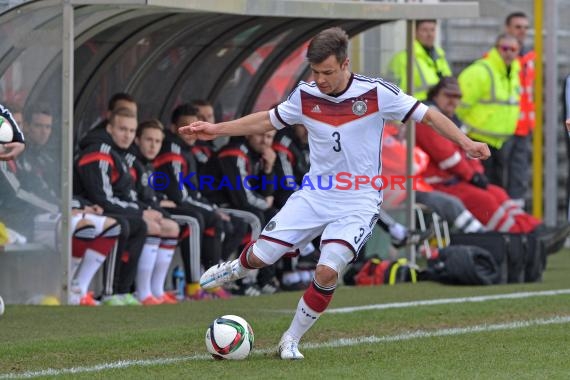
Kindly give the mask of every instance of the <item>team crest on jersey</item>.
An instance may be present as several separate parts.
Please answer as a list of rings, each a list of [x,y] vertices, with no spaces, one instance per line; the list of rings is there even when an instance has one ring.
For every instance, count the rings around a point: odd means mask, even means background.
[[[270,231],[274,230],[276,226],[276,222],[274,221],[270,221],[272,222],[269,222],[265,228],[266,231]]]
[[[365,102],[361,100],[357,100],[359,101],[354,102],[352,106],[352,111],[355,115],[360,116],[364,115],[367,111],[367,106]]]

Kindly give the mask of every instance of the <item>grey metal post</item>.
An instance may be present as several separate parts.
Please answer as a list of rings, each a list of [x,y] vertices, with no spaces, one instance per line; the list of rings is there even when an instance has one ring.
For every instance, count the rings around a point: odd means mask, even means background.
[[[546,0],[544,19],[549,21],[545,23],[546,34],[545,51],[545,87],[545,121],[544,127],[545,147],[544,151],[545,157],[544,195],[545,209],[544,219],[546,224],[553,226],[556,224],[557,216],[557,182],[558,177],[557,164],[557,138],[560,127],[558,120],[558,68],[557,61],[558,45],[557,41],[558,21],[558,0]],[[537,59],[542,59],[542,57],[537,57]]]
[[[412,179],[410,178],[413,172],[413,148],[415,145],[415,123],[411,120],[406,127],[407,154],[406,167],[406,181],[405,186],[406,190],[406,225],[411,229],[415,229],[415,216],[414,212],[415,196]],[[413,95],[414,79],[413,71],[414,65],[414,52],[415,28],[415,20],[408,20],[406,24],[406,30],[407,70],[406,69],[407,82],[407,89],[404,90],[410,95]],[[416,263],[415,247],[409,244],[406,248],[406,253],[412,265]]]
[[[68,304],[68,292],[70,284],[69,271],[70,273],[71,241],[70,221],[71,217],[72,174],[73,134],[73,105],[74,51],[74,10],[70,0],[65,0],[61,3],[63,7],[62,54],[62,149],[61,163],[62,201],[61,205],[62,209],[61,248],[61,266],[60,274],[62,293],[62,304]]]

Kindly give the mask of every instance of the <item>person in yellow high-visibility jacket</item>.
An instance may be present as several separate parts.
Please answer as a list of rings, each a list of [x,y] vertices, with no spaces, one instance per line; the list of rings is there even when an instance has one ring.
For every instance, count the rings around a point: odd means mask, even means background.
[[[425,100],[429,89],[438,83],[441,78],[445,76],[451,76],[452,72],[446,59],[444,50],[434,45],[437,24],[435,20],[418,20],[416,23],[416,39],[414,42],[414,81],[413,96],[419,100]],[[407,51],[400,51],[392,59],[388,68],[387,79],[393,80],[402,90],[407,91],[407,76],[406,72],[407,64]]]
[[[475,140],[487,143],[491,150],[491,158],[484,163],[485,172],[491,183],[502,186],[505,167],[504,157],[500,154],[500,148],[515,132],[519,116],[520,104],[520,83],[519,74],[520,66],[517,59],[520,45],[516,37],[506,34],[500,34],[497,39],[495,46],[481,59],[476,61],[465,69],[459,76],[458,80],[463,95],[457,113],[468,136]]]

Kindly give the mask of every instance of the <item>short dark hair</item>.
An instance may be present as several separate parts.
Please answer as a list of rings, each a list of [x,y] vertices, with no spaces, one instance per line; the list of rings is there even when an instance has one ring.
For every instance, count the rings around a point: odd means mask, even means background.
[[[164,135],[164,127],[160,121],[156,119],[151,119],[142,122],[138,125],[136,133],[136,137],[140,137],[146,129],[155,129],[160,130],[163,134]]]
[[[415,27],[417,30],[421,24],[424,23],[433,23],[437,24],[437,20],[435,19],[419,19],[421,20],[416,20]]]
[[[458,81],[455,77],[447,76],[443,76],[437,84],[431,87],[428,91],[427,96],[427,100],[432,101],[441,91],[446,90],[461,93]]]
[[[133,103],[136,103],[135,99],[129,94],[128,93],[118,92],[120,93],[116,93],[109,99],[108,106],[107,110],[112,112],[113,111],[114,111],[116,106],[119,101],[125,101]]]
[[[27,122],[31,122],[33,115],[38,114],[42,114],[46,115],[53,116],[53,113],[51,107],[48,103],[44,102],[39,102],[31,105],[25,108],[24,113],[24,120]]]
[[[190,104],[195,107],[206,106],[213,106],[212,103],[204,99],[194,99],[196,100],[192,100]]]
[[[183,116],[198,116],[198,112],[196,108],[187,102],[176,107],[173,111],[171,117],[171,123],[175,125],[177,124],[179,119]]]
[[[510,25],[511,21],[515,18],[523,18],[528,19],[528,17],[524,12],[518,11],[516,12],[510,13],[505,19],[505,26],[506,26]]]
[[[341,64],[346,60],[347,56],[349,38],[347,33],[342,29],[338,27],[333,27],[322,31],[313,38],[309,44],[306,56],[307,59],[310,64],[318,64],[326,60],[329,56],[334,55],[339,63]]]

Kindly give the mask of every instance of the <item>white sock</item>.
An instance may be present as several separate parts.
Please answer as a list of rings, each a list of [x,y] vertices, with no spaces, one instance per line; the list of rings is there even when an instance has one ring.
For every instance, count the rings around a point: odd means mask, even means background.
[[[322,313],[318,313],[311,309],[305,302],[303,297],[301,297],[300,301],[299,301],[295,315],[288,330],[283,335],[289,335],[295,339],[295,340],[299,341],[304,334],[309,330],[318,319]]]
[[[156,262],[152,274],[151,281],[151,285],[152,293],[155,297],[159,298],[163,296],[164,292],[164,286],[169,267],[173,257],[176,245],[176,239],[174,242],[174,246],[170,244],[164,246],[160,246],[158,250]]]
[[[79,266],[74,277],[81,291],[81,296],[83,296],[87,293],[89,285],[98,269],[99,269],[105,260],[106,256],[90,248],[87,248]]]
[[[151,239],[147,238],[142,250],[142,252],[138,264],[136,278],[136,288],[138,299],[141,301],[152,295],[151,290],[151,279],[157,256],[160,239]]]
[[[70,278],[74,278],[77,271],[81,263],[82,259],[83,258],[72,256],[71,261],[71,267],[70,274]]]

